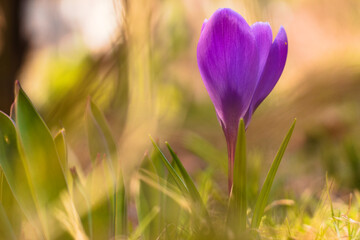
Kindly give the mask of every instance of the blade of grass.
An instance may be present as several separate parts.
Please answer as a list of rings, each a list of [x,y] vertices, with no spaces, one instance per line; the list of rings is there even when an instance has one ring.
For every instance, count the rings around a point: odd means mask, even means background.
[[[244,232],[246,229],[247,204],[246,201],[246,147],[245,124],[242,118],[239,122],[236,150],[235,154],[233,174],[233,184],[230,197],[230,204],[228,213],[230,214],[228,217],[229,223],[235,232],[236,231]]]
[[[16,118],[16,127],[18,131],[19,138],[21,142],[24,155],[29,171],[34,188],[41,207],[45,207],[59,196],[60,192],[66,189],[67,186],[53,138],[47,126],[36,110],[27,96],[18,83],[16,85],[17,92],[15,104]],[[50,170],[52,174],[48,174]]]
[[[62,235],[57,239],[69,239],[88,240],[89,238],[87,237],[82,224],[81,221],[80,217],[77,211],[72,198],[69,193],[64,193],[61,197],[61,203],[64,207],[62,209],[56,208],[53,209],[53,213],[54,215],[63,226],[67,233],[66,235]]]
[[[138,178],[145,183],[150,187],[157,189],[157,190],[162,192],[163,195],[165,195],[170,198],[177,203],[178,206],[188,213],[192,212],[191,211],[189,204],[189,203],[182,193],[180,192],[178,187],[175,183],[171,182],[167,182],[167,180],[163,179],[159,179],[155,180],[157,177],[154,176],[154,173],[152,173],[143,169],[142,168],[139,172]]]
[[[111,231],[112,231],[111,235],[126,235],[127,223],[127,204],[125,190],[122,173],[120,167],[117,154],[117,147],[110,130],[105,117],[97,106],[89,98],[86,113],[86,118],[90,155],[94,164],[98,155],[105,155],[109,173],[112,179],[113,189],[111,200],[111,219]]]
[[[154,147],[160,154],[161,158],[169,173],[174,179],[181,192],[186,196],[188,196],[189,192],[189,191],[184,182],[180,177],[176,171],[169,162],[158,146],[152,138],[150,135],[150,138],[152,142]]]
[[[264,210],[267,204],[272,184],[274,180],[276,173],[281,161],[286,149],[289,142],[294,129],[296,123],[296,119],[295,119],[288,132],[282,143],[274,160],[269,171],[265,181],[258,197],[254,210],[251,226],[253,228],[258,228],[260,224],[262,216],[263,216]]]
[[[189,191],[190,195],[193,199],[194,201],[198,202],[202,202],[202,200],[198,191],[197,190],[193,181],[182,164],[178,157],[167,142],[166,143],[167,147],[175,163],[179,169],[180,172]]]
[[[151,222],[155,219],[156,215],[160,212],[160,208],[157,206],[155,206],[144,219],[140,222],[138,226],[133,233],[129,238],[129,240],[134,240],[139,239],[142,234],[146,229]]]
[[[210,220],[209,215],[201,197],[193,181],[189,175],[181,162],[178,157],[172,149],[170,145],[169,145],[167,141],[166,144],[172,157],[178,168],[180,172],[189,191],[190,197],[191,195],[192,200],[200,206],[202,212],[208,220]]]
[[[152,140],[155,148],[161,153],[162,159],[170,174],[172,176],[180,190],[185,197],[189,197],[192,201],[191,208],[193,213],[195,217],[194,219],[195,221],[194,225],[198,228],[199,232],[207,233],[209,236],[209,233],[212,234],[212,228],[210,218],[199,194],[195,186],[186,171],[177,157],[176,163],[177,169],[178,167],[180,172],[179,174],[169,162],[154,141]],[[191,191],[185,182],[190,181],[192,182],[192,189]],[[183,180],[179,175],[183,174],[187,175],[187,180]],[[204,215],[207,224],[203,224],[203,219]],[[194,200],[195,190],[198,196]],[[176,156],[172,150],[172,155]]]
[[[99,154],[101,155],[106,154],[110,166],[115,172],[116,166],[114,165],[118,163],[117,154],[117,147],[112,135],[109,127],[104,116],[100,110],[93,101],[89,99],[87,105],[86,113],[86,117],[87,131],[89,139],[89,149],[92,161],[95,162]]]
[[[139,191],[136,197],[136,206],[138,217],[138,221],[141,222],[146,218],[151,211],[154,206],[160,206],[161,196],[161,192],[157,189],[152,187],[146,182],[139,178]],[[143,234],[144,239],[147,240],[156,239],[160,231],[160,224],[161,220],[160,217],[162,216],[157,216],[149,225],[144,231]],[[140,172],[147,172],[152,173],[151,179],[154,183],[159,184],[159,179],[152,161],[151,161],[147,155],[143,159],[141,166]]]
[[[25,217],[24,212],[19,205],[5,177],[1,168],[0,167],[1,185],[1,194],[0,203],[4,209],[6,215],[14,232],[15,233],[17,238],[20,238],[22,230],[22,225],[25,218],[27,222],[28,221],[26,215]],[[5,226],[0,226],[0,232],[2,232],[1,228]],[[2,237],[1,233],[0,234]]]
[[[329,185],[328,175],[326,172],[326,190],[329,201],[331,213],[332,218],[334,227],[338,238],[340,239],[340,235],[338,223],[337,219],[336,219],[333,207],[333,205],[330,193],[332,186],[332,181]]]
[[[10,222],[2,205],[1,203],[0,205],[0,235],[2,239],[9,239],[16,240],[17,238],[12,226]]]
[[[31,216],[36,216],[36,207],[35,203],[29,182],[27,176],[27,172],[25,167],[24,162],[19,152],[17,143],[18,139],[17,138],[15,126],[13,122],[7,115],[0,111],[0,165],[14,196],[17,200],[25,215],[31,220]]]
[[[163,163],[162,157],[160,152],[155,149],[154,149],[149,156],[149,157],[155,168],[157,174],[159,178],[166,179],[167,175],[168,176],[167,172],[166,167]]]
[[[120,177],[122,178],[116,182],[118,182],[117,187],[116,205],[115,226],[115,236],[124,235],[126,236],[127,232],[127,196],[125,192],[125,186],[124,188],[122,177]],[[120,178],[119,175],[118,178]]]
[[[67,150],[65,138],[65,129],[61,129],[55,136],[54,139],[55,145],[59,156],[60,162],[62,166],[64,173],[64,174],[67,179],[68,171],[68,165],[67,154]]]
[[[166,230],[166,238],[169,239],[177,235],[177,230],[176,226],[179,226],[180,214],[183,212],[181,208],[174,199],[173,199],[165,194],[163,194],[162,216],[162,218],[164,221],[164,226],[168,226],[167,227],[163,229]],[[166,187],[166,189],[173,189],[176,194],[177,192],[180,197],[182,195],[181,194],[176,186],[176,184],[172,176],[168,175],[165,181],[164,187]],[[175,170],[179,173],[179,169],[176,164],[175,161],[172,161],[171,164]],[[172,228],[175,231],[171,231]]]
[[[238,134],[236,150],[234,162],[234,168],[233,172],[234,180],[233,186],[234,202],[237,206],[235,212],[238,212],[239,216],[239,227],[240,231],[244,231],[246,228],[247,202],[246,204],[246,146],[245,125],[243,119],[241,119],[238,130]]]
[[[51,223],[56,220],[49,210],[51,203],[56,201],[62,191],[67,191],[67,184],[53,138],[49,129],[18,82],[16,82],[15,87],[16,96],[15,105],[16,128],[18,135],[18,142],[20,153],[24,163],[32,192],[34,197],[38,215],[44,232],[45,238],[51,238],[50,234],[57,231],[55,230],[59,227]]]
[[[80,202],[86,206],[86,213],[82,217],[81,221],[83,226],[86,227],[87,225],[87,230],[85,227],[84,229],[88,235],[90,240],[94,239],[93,238],[93,227],[92,214],[92,210],[90,200],[88,196],[84,187],[79,179],[78,173],[75,167],[71,167],[73,168],[70,168],[71,177],[73,182],[74,188],[79,191],[79,193],[83,200]]]
[[[38,236],[44,235],[45,230],[43,225],[40,227],[35,224],[38,223],[39,206],[31,180],[28,167],[20,151],[20,146],[17,141],[19,141],[14,123],[12,119],[2,112],[0,110],[0,165],[3,171],[5,178],[3,184],[6,184],[11,189],[11,193],[18,204],[21,211],[32,224],[37,233]]]

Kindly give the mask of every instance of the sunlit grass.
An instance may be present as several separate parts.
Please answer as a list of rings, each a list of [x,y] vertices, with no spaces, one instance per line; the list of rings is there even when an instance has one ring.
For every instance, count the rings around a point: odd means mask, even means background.
[[[2,223],[1,235],[9,239],[21,239],[31,233],[30,239],[112,239],[238,239],[239,237],[249,239],[257,238],[268,239],[337,239],[341,238],[358,239],[360,232],[360,226],[358,210],[360,202],[358,191],[342,200],[333,194],[333,180],[325,178],[323,193],[317,197],[306,191],[300,198],[290,199],[276,199],[272,202],[268,202],[269,187],[274,177],[274,172],[270,172],[263,188],[267,189],[259,200],[263,209],[251,202],[253,198],[239,198],[235,194],[232,204],[236,205],[243,200],[250,202],[245,212],[240,212],[244,220],[242,230],[235,225],[237,216],[234,205],[229,205],[230,212],[235,211],[229,216],[227,191],[219,189],[213,174],[216,162],[209,162],[209,169],[204,169],[201,182],[194,183],[172,148],[167,144],[172,160],[167,157],[153,140],[154,149],[144,158],[140,167],[132,177],[131,184],[123,186],[122,173],[125,169],[116,167],[119,157],[108,126],[101,113],[94,103],[88,102],[87,115],[88,137],[94,158],[90,169],[84,170],[67,152],[67,144],[63,129],[49,139],[50,134],[23,91],[19,89],[16,99],[14,121],[1,113],[1,160],[2,174],[0,219]],[[50,177],[54,172],[54,168],[49,171],[41,170],[42,175],[34,175],[35,170],[32,165],[40,161],[39,157],[45,157],[50,164],[61,166],[60,175]],[[51,156],[51,152],[33,151],[29,153],[23,150],[25,145],[44,144],[48,140],[48,145],[56,147],[57,157]],[[38,123],[37,132],[32,133],[28,129],[29,125],[23,120],[30,117]],[[58,177],[66,181],[66,186],[52,184],[51,178]],[[23,133],[27,133],[38,142],[26,142],[26,138],[20,139]],[[284,151],[283,145],[276,160],[276,166]],[[23,158],[27,160],[14,165],[10,165]],[[131,215],[132,210],[136,212],[137,218]],[[290,133],[283,143],[289,142]],[[238,178],[235,174],[234,180],[237,184]],[[43,133],[35,138],[34,134]],[[25,173],[18,170],[25,168]],[[23,189],[19,191],[20,183]],[[45,186],[40,190],[39,185]]]

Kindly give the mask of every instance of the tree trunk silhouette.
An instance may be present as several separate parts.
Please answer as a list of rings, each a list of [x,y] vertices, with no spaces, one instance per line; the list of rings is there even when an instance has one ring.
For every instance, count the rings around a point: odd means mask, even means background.
[[[16,79],[24,60],[27,48],[27,42],[23,36],[21,31],[22,29],[21,12],[26,0],[0,0],[0,110],[9,113],[10,107],[13,101],[14,95],[14,83]]]

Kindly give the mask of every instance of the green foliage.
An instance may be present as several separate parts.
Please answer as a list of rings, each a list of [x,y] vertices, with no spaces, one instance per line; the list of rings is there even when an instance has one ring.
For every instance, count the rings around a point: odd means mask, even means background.
[[[65,174],[65,177],[67,177],[69,169],[68,168],[68,163],[67,148],[65,138],[65,129],[61,129],[56,135],[54,138],[55,145],[58,153],[61,166]]]
[[[239,232],[244,232],[246,228],[247,218],[247,209],[246,186],[246,147],[245,126],[242,118],[239,123],[237,142],[234,162],[233,177],[233,184],[231,192],[230,199],[228,221],[229,225],[235,233]]]
[[[0,236],[1,236],[6,239],[10,239],[14,240],[17,239],[16,235],[14,231],[6,214],[5,210],[1,204],[0,207],[0,225],[1,223],[0,232]]]
[[[193,181],[182,164],[178,157],[172,149],[170,145],[166,142],[167,147],[173,159],[174,163],[179,170],[184,181],[189,191],[189,194],[193,202],[199,207],[203,214],[208,218],[209,216],[201,198],[200,194],[196,188],[196,187]],[[210,219],[208,219],[209,221],[209,225],[210,223]]]
[[[25,162],[19,151],[18,139],[16,131],[15,126],[12,120],[7,116],[4,113],[0,112],[0,162],[1,168],[5,177],[6,178],[1,180],[6,184],[8,184],[12,191],[12,193],[17,200],[25,215],[30,218],[36,214],[36,209],[28,176],[28,171],[26,168],[27,166]]]
[[[126,198],[124,185],[118,159],[117,154],[118,154],[116,144],[112,136],[109,128],[103,115],[96,105],[89,99],[86,114],[86,119],[88,135],[90,155],[93,165],[97,164],[96,161],[100,160],[106,161],[101,163],[103,166],[103,172],[105,180],[105,184],[109,185],[108,199],[108,203],[101,206],[96,215],[93,215],[94,227],[105,230],[109,233],[111,237],[117,234],[121,235],[126,233],[126,208],[127,210],[126,202]],[[104,236],[105,232],[101,232],[98,236]],[[106,226],[99,227],[104,224]]]
[[[42,207],[43,206],[47,205],[57,198],[62,190],[66,189],[66,183],[64,174],[53,138],[49,130],[39,115],[22,89],[17,84],[17,94],[15,102],[16,116],[16,124],[24,153],[24,157],[28,167],[30,177],[33,182],[33,185],[36,197]],[[42,169],[51,169],[51,174],[50,174]]]
[[[161,159],[169,172],[170,176],[172,177],[180,191],[184,194],[185,194],[185,196],[189,194],[189,191],[186,185],[183,180],[179,175],[174,168],[167,159],[153,139],[151,139],[152,143],[153,143],[154,147],[160,154]]]
[[[277,171],[287,146],[289,142],[295,126],[296,121],[295,119],[287,134],[281,145],[275,158],[272,164],[260,193],[255,206],[251,225],[252,225],[253,228],[258,228],[260,224],[266,204],[268,204],[268,200],[271,188]]]
[[[86,112],[86,124],[91,162],[91,170],[84,170],[71,154],[63,128],[53,136],[19,85],[12,118],[0,111],[0,187],[0,237],[6,239],[21,239],[24,233],[32,233],[33,239],[149,239],[248,239],[274,236],[290,239],[297,236],[303,237],[307,234],[315,239],[341,238],[345,235],[352,239],[359,238],[359,225],[356,219],[356,210],[360,205],[359,194],[355,193],[356,202],[350,200],[349,204],[334,202],[331,193],[332,185],[327,182],[323,196],[319,199],[306,200],[300,197],[296,203],[290,199],[281,199],[269,204],[270,192],[278,168],[295,126],[294,122],[279,149],[259,194],[254,208],[248,203],[247,186],[257,185],[251,181],[258,178],[248,177],[246,165],[247,155],[244,123],[240,120],[234,167],[234,183],[230,199],[220,191],[213,174],[216,169],[220,171],[221,165],[209,162],[209,168],[204,170],[196,179],[200,179],[198,187],[171,146],[166,142],[171,162],[156,142],[152,140],[154,148],[150,154],[146,154],[136,176],[135,206],[130,204],[137,214],[137,223],[131,221],[128,212],[128,201],[132,201],[125,193],[125,186],[118,155],[117,145],[104,116],[95,104],[89,100]],[[356,165],[357,152],[350,144],[346,149],[349,157]],[[312,202],[321,203],[310,213],[306,210]],[[191,149],[197,152],[206,147],[203,143]],[[277,220],[281,208],[285,212],[284,220]],[[317,231],[308,231],[305,226],[310,226]],[[251,232],[256,229],[256,235]],[[197,140],[194,144],[202,142]],[[248,218],[252,215],[252,221]]]
[[[60,130],[53,139],[48,128],[35,109],[21,87],[17,84],[16,98],[12,113],[13,120],[4,113],[0,112],[0,158],[2,186],[1,188],[3,213],[1,220],[4,226],[10,225],[2,236],[20,236],[23,225],[27,222],[27,229],[33,232],[34,239],[44,238],[49,239],[66,239],[70,236],[62,231],[67,228],[70,234],[74,236],[79,234],[85,236],[81,225],[76,226],[75,223],[78,215],[84,215],[90,238],[119,235],[125,235],[127,217],[125,191],[121,175],[114,169],[113,164],[118,168],[118,163],[116,145],[111,136],[110,131],[102,114],[92,102],[87,114],[88,118],[89,139],[92,140],[98,155],[105,154],[105,164],[94,165],[95,170],[86,177],[85,181],[80,180],[78,172],[84,177],[81,169],[69,168],[68,153],[64,129]],[[108,201],[94,204],[92,197],[93,189],[98,187],[91,184],[98,181],[100,175],[104,181]],[[77,204],[78,199],[83,202],[88,202],[85,212],[81,213],[82,206]],[[66,225],[62,228],[58,228],[57,220]],[[80,213],[74,212],[76,208]],[[70,198],[64,197],[69,194]]]
[[[136,199],[137,209],[138,218],[140,223],[144,222],[148,222],[141,228],[143,228],[142,232],[144,236],[144,239],[154,239],[160,234],[161,230],[161,215],[159,214],[155,215],[153,212],[156,208],[158,214],[160,210],[160,206],[162,198],[162,193],[158,189],[151,187],[145,180],[140,180],[139,185],[139,192]],[[153,161],[150,160],[148,156],[146,156],[143,161],[140,174],[143,174],[150,178],[151,181],[156,184],[160,184],[160,180],[158,176],[157,171],[153,164]],[[156,156],[152,155],[152,159]]]

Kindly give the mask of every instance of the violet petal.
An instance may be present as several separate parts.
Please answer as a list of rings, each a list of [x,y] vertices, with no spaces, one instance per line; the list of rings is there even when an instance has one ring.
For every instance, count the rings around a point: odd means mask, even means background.
[[[270,93],[274,88],[282,73],[284,68],[287,56],[288,48],[288,42],[286,33],[283,27],[281,27],[274,41],[271,46],[266,63],[263,70],[255,91],[249,108],[244,119],[246,126],[248,125],[252,115],[256,109],[261,103]]]
[[[255,38],[250,27],[241,15],[230,9],[218,9],[207,22],[201,33],[197,49],[197,59],[201,75],[207,90],[214,105],[219,119],[222,123],[226,135],[230,132],[235,134],[231,138],[236,137],[239,119],[244,116],[249,106],[258,78],[259,61],[258,50]]]
[[[259,77],[263,70],[268,57],[269,52],[273,41],[272,30],[269,24],[269,23],[260,22],[256,22],[251,26],[252,30],[253,33],[256,40],[258,51],[259,49]]]

